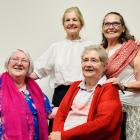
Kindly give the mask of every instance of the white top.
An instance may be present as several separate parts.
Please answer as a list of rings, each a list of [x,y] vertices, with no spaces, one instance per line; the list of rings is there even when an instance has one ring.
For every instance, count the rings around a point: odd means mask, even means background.
[[[79,85],[79,90],[73,101],[71,108],[71,110],[69,112],[64,124],[64,129],[65,131],[77,126],[78,126],[87,122],[87,119],[89,112],[92,100],[92,98],[93,98],[96,85],[90,89],[86,89],[85,82],[86,81],[82,81]],[[107,80],[106,76],[104,76],[98,81],[97,85],[103,85],[106,80]]]
[[[134,92],[124,91],[125,93],[124,95],[121,90],[120,92],[119,90],[120,94],[120,98],[123,104],[126,104],[134,106],[140,106],[140,92],[138,93],[139,92]],[[130,82],[136,81],[134,74],[134,70],[131,65],[128,65],[118,76],[118,77],[123,84],[126,84]],[[110,49],[108,56],[109,54],[109,57],[118,49],[120,48],[115,48],[111,50]]]
[[[56,87],[60,85],[69,85],[73,82],[78,80],[82,80],[83,79],[81,67],[81,55],[85,47],[90,45],[93,44],[91,41],[86,41],[81,39],[79,40],[67,40],[66,38],[66,40],[56,43],[52,44],[40,58],[39,57],[35,63],[35,72],[38,76],[40,78],[44,77],[48,75],[51,75],[50,81],[50,85],[52,88]]]

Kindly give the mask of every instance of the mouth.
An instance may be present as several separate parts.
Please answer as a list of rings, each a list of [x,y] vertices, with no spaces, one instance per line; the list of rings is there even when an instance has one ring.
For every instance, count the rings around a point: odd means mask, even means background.
[[[114,34],[118,32],[114,30],[113,30],[108,30],[107,33],[110,34]]]
[[[93,72],[95,70],[91,68],[89,69],[85,69],[86,72]]]
[[[67,29],[72,30],[73,29],[77,29],[78,27],[74,25],[69,25],[67,28]]]
[[[14,69],[18,71],[20,71],[24,69],[21,67],[15,67]]]

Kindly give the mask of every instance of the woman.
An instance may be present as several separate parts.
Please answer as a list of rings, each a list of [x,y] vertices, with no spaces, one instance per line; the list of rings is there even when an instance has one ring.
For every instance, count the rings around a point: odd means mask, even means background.
[[[52,88],[55,88],[53,96],[52,102],[55,107],[58,107],[61,101],[68,89],[72,82],[73,82],[77,80],[81,80],[83,78],[81,69],[80,64],[80,60],[81,54],[85,46],[92,44],[92,42],[83,40],[80,36],[80,32],[84,25],[84,22],[83,17],[78,7],[71,7],[67,9],[66,9],[63,16],[62,20],[64,28],[66,32],[66,39],[63,41],[52,44],[46,51],[36,62],[36,68],[35,72],[31,74],[32,79],[36,79],[44,77],[48,75],[51,75],[50,83]]]
[[[7,72],[3,73],[0,77],[0,131],[0,139],[9,140],[46,140],[48,139],[47,116],[45,106],[45,98],[41,90],[37,84],[32,79],[28,77],[33,71],[33,64],[31,59],[28,53],[22,49],[18,49],[13,52],[12,53],[6,61],[5,66],[7,70]]]
[[[126,126],[126,130],[127,140],[133,140],[140,139],[139,130],[140,132],[140,79],[140,51],[139,46],[135,42],[134,38],[135,37],[130,34],[128,29],[125,24],[123,17],[119,13],[115,12],[111,12],[107,14],[106,13],[102,26],[102,34],[103,38],[102,41],[102,45],[106,50],[108,53],[110,59],[109,60],[107,68],[107,73],[106,73],[109,79],[108,82],[111,82],[118,85],[120,89],[120,97],[123,104],[123,108],[125,112],[127,112],[128,116]]]
[[[106,70],[107,56],[106,52],[102,49],[98,47],[92,46],[88,46],[84,51],[82,57],[82,65],[81,63],[84,79],[83,81],[74,82],[63,99],[61,103],[55,118],[54,120],[53,131],[49,136],[49,140],[106,140],[120,140],[120,135],[122,116],[122,108],[117,88],[110,83],[104,84],[106,80],[106,76],[104,76],[105,70]]]

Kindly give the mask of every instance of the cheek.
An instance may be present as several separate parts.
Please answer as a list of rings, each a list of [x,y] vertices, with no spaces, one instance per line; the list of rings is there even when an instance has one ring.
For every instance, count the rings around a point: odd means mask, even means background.
[[[31,67],[29,65],[24,68],[26,69],[24,70],[29,71],[29,67]]]
[[[82,69],[83,71],[85,66],[84,65],[84,64],[81,65]]]
[[[102,33],[105,37],[106,31],[106,29],[102,29]]]
[[[13,65],[9,63],[7,67],[8,70],[12,68],[14,65]]]
[[[64,23],[63,28],[66,30],[67,25],[68,24]]]

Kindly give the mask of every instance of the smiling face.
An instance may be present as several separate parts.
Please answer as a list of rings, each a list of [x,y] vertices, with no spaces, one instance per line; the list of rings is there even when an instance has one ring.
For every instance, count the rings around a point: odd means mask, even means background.
[[[13,79],[15,79],[19,78],[24,80],[28,73],[30,64],[29,61],[28,57],[23,52],[19,50],[16,50],[12,55],[9,60],[7,68],[10,75]]]
[[[70,39],[78,39],[79,37],[79,33],[82,27],[80,20],[78,16],[75,11],[70,11],[72,12],[68,12],[65,14],[64,21],[63,26],[64,24],[64,28],[67,34],[67,38]]]
[[[124,28],[121,22],[119,15],[113,14],[109,14],[105,17],[102,29],[102,31],[104,35],[108,41],[114,41],[118,40],[120,36],[124,30]]]
[[[99,53],[98,55],[97,51],[93,50],[89,50],[91,51],[86,51],[82,57],[82,68],[83,74],[86,80],[88,78],[93,78],[98,79],[102,76],[105,70],[105,66],[101,61],[99,57]]]

